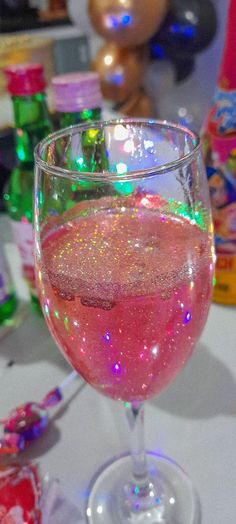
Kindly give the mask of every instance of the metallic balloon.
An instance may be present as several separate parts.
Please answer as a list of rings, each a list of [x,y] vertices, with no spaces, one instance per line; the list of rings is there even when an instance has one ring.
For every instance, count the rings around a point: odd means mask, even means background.
[[[99,50],[92,64],[92,67],[99,75],[101,83],[101,89],[104,97],[117,103],[123,102],[130,98],[131,94],[138,89],[142,81],[145,69],[147,58],[146,48],[142,47],[132,48],[119,48],[115,43],[107,43]]]
[[[214,37],[217,29],[217,17],[216,10],[211,0],[172,0],[170,10],[162,27],[150,41],[151,58],[162,58],[165,56],[175,59],[179,57],[189,56],[203,50],[210,44]]]
[[[125,115],[130,117],[147,118],[155,118],[154,108],[151,100],[147,94],[145,93],[143,89],[139,89],[139,90],[133,93],[129,100],[127,100],[124,104],[120,104],[120,106],[116,108],[120,112]]]
[[[99,34],[107,40],[111,40],[123,47],[136,46],[144,43],[150,39],[153,34],[157,31],[164,19],[169,9],[169,0],[89,0],[88,9],[92,24],[97,32]]]

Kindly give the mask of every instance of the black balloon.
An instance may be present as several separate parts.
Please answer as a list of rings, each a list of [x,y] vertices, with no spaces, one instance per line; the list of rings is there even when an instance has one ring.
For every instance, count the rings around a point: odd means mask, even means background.
[[[187,56],[187,55],[182,58],[177,56],[174,60],[173,58],[172,61],[175,71],[175,76],[176,82],[181,82],[185,80],[190,75],[191,75],[194,69],[195,63],[195,59],[194,55],[191,55]]]
[[[150,40],[150,50],[151,58],[158,59],[166,57],[173,59],[177,57],[184,58],[201,51],[207,47],[214,38],[217,28],[217,16],[215,7],[210,0],[171,0],[170,10],[166,18],[164,23],[156,35]]]

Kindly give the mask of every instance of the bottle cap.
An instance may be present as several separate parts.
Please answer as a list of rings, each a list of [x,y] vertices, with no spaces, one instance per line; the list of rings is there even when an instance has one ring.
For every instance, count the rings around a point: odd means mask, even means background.
[[[102,106],[102,97],[100,87],[99,77],[97,73],[89,72],[77,72],[75,73],[71,73],[55,76],[52,80],[53,93],[54,95],[55,109],[59,112],[79,112],[85,109],[94,109]]]
[[[7,88],[9,93],[14,96],[26,96],[35,94],[44,91],[46,85],[44,77],[43,67],[41,64],[35,63],[30,64],[26,63],[22,64],[14,65],[7,67],[4,71],[7,78]]]

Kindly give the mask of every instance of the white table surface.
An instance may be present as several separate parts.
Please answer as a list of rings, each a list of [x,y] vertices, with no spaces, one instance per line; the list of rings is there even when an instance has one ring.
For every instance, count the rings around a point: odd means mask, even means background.
[[[235,309],[212,305],[205,330],[190,361],[172,385],[158,397],[148,402],[146,410],[146,440],[148,449],[157,450],[174,458],[190,475],[200,495],[202,510],[202,524],[235,524],[236,520],[236,340],[236,318]],[[95,471],[115,454],[125,452],[128,447],[127,429],[121,405],[103,397],[87,385],[73,397],[80,383],[76,382],[70,385],[66,391],[65,403],[55,416],[43,437],[25,452],[25,458],[37,460],[40,464],[42,473],[48,472],[52,477],[59,478],[65,494],[78,504],[82,514],[87,485]],[[70,372],[70,368],[58,351],[48,332],[43,320],[30,310],[22,325],[6,335],[0,342],[0,418],[6,416],[10,409],[28,400],[40,400],[49,389],[60,382]],[[11,368],[6,369],[5,364],[12,359],[16,362]]]

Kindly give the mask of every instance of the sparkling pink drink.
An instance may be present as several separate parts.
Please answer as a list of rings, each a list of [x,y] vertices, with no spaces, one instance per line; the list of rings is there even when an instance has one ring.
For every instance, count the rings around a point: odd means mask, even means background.
[[[76,370],[93,386],[107,396],[128,401],[143,400],[158,393],[172,380],[190,356],[206,321],[211,295],[212,265],[211,242],[207,232],[188,219],[178,215],[142,207],[125,207],[116,203],[115,207],[103,205],[80,214],[72,213],[60,218],[60,225],[55,218],[45,229],[42,240],[42,259],[38,266],[38,274],[41,290],[41,301],[49,327],[60,348]]]

